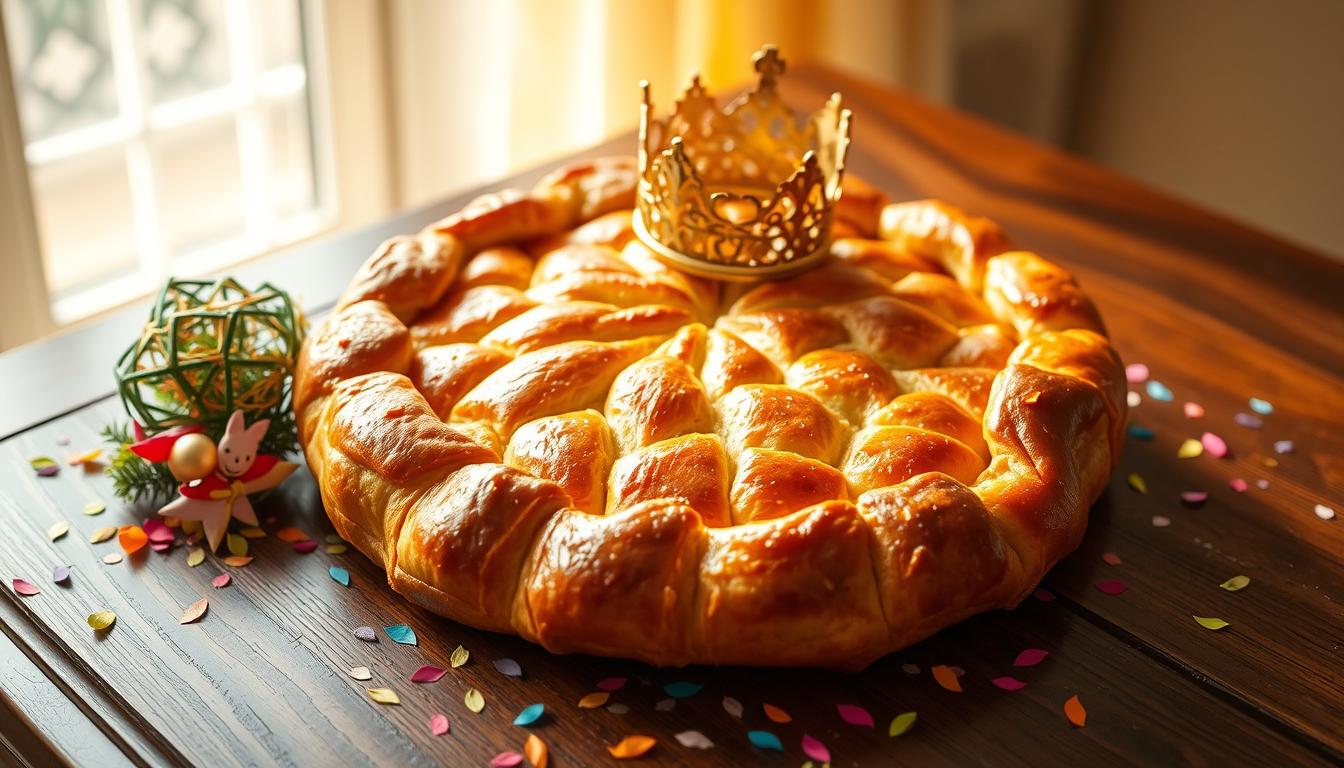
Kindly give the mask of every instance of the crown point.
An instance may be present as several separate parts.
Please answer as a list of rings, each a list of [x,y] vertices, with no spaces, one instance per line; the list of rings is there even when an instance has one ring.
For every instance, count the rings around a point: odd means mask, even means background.
[[[753,57],[754,70],[759,74],[762,87],[773,87],[786,68],[786,62],[780,55],[777,48],[773,45],[766,44]]]

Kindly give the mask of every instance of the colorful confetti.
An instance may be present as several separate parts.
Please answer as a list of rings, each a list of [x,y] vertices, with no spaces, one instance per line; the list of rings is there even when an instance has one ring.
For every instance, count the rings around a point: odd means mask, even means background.
[[[399,697],[395,691],[389,688],[371,688],[366,689],[370,697],[377,703],[388,705],[398,705],[401,703]]]
[[[722,705],[725,711],[732,716],[739,719],[743,718],[744,708],[741,702],[733,697],[725,696],[722,701]]]
[[[346,587],[350,586],[351,581],[349,572],[345,569],[337,566],[331,566],[329,569],[329,574],[332,580]]]
[[[836,708],[840,718],[849,724],[864,727],[874,727],[875,723],[871,714],[868,710],[858,705],[846,704],[837,704]]]
[[[485,708],[486,704],[483,694],[478,690],[474,688],[469,688],[465,693],[464,698],[464,702],[467,708],[472,712],[478,714]]]
[[[204,549],[200,547],[194,547],[189,551],[186,562],[189,567],[195,567],[201,565],[207,556]]]
[[[511,677],[518,678],[522,677],[523,673],[522,669],[518,662],[510,658],[503,658],[494,661],[493,665],[497,671],[506,676]]]
[[[1224,590],[1232,592],[1238,591],[1248,586],[1250,582],[1250,578],[1243,575],[1237,575],[1228,579],[1219,585]]]
[[[528,726],[537,722],[544,715],[544,704],[538,703],[534,703],[524,708],[513,720],[513,724],[517,726]]]
[[[61,564],[54,567],[52,575],[52,580],[54,584],[61,584],[69,581],[71,574],[71,570],[70,566]]]
[[[783,752],[783,746],[779,738],[772,732],[761,730],[749,731],[747,735],[750,743],[759,749]]]
[[[664,698],[655,703],[655,710],[659,712],[669,712],[676,708],[676,701],[671,698]]]
[[[1201,626],[1209,630],[1221,630],[1231,625],[1220,618],[1193,616],[1192,618]]]
[[[429,718],[429,725],[431,733],[436,736],[441,736],[449,733],[450,725],[448,718],[444,715],[440,713],[436,713]]]
[[[524,746],[524,752],[527,759],[533,768],[546,768],[548,760],[548,748],[542,739],[535,734],[529,734]]]
[[[450,664],[452,668],[459,668],[463,666],[468,662],[470,655],[469,651],[459,644],[453,651],[450,656]],[[412,638],[414,637],[412,632]]]
[[[87,616],[87,623],[95,632],[106,631],[115,624],[117,617],[113,611],[107,610],[101,610]]]
[[[1276,453],[1281,454],[1290,454],[1294,452],[1295,448],[1295,444],[1290,440],[1279,440],[1274,443],[1273,446]]]
[[[713,742],[700,731],[692,730],[676,733],[675,738],[683,747],[698,749],[710,749],[714,747]]]
[[[609,754],[618,759],[628,759],[637,758],[647,753],[656,745],[656,739],[642,735],[632,735],[624,738],[616,744],[608,746]]]
[[[1072,695],[1065,703],[1063,708],[1068,721],[1075,726],[1081,728],[1085,726],[1087,714],[1077,695]]]
[[[1015,659],[1013,663],[1013,667],[1029,667],[1036,666],[1049,656],[1049,652],[1043,649],[1035,648],[1028,648],[1020,652]]]
[[[29,581],[15,577],[12,582],[12,587],[14,592],[22,596],[34,596],[40,594],[40,589]]]
[[[30,459],[30,465],[38,476],[49,477],[57,475],[60,470],[59,464],[52,458],[45,456],[38,456]]]
[[[1125,370],[1127,383],[1142,383],[1148,380],[1150,376],[1150,370],[1144,363],[1133,363],[1126,366]]]
[[[620,702],[613,702],[606,708],[609,713],[619,715],[623,715],[629,712],[629,706]]]
[[[337,555],[344,554],[349,550],[346,544],[330,544],[325,547],[325,551],[329,554]]]
[[[1105,594],[1114,596],[1119,595],[1127,591],[1128,587],[1126,583],[1119,580],[1109,579],[1096,582],[1094,586],[1097,590]]]
[[[94,516],[102,514],[106,510],[106,506],[103,502],[94,500],[87,503],[83,508],[83,514],[87,516]]]
[[[179,620],[179,624],[183,625],[193,623],[201,619],[206,613],[208,609],[208,599],[203,597],[193,603],[184,611]]]
[[[112,565],[121,563],[124,559],[123,553],[118,552],[112,552],[103,556],[102,560],[105,564]]]
[[[401,624],[384,627],[385,632],[394,642],[405,645],[417,645],[418,641],[415,632],[407,625]],[[456,656],[456,650],[453,655]]]
[[[1186,418],[1191,419],[1195,419],[1202,418],[1205,414],[1205,410],[1202,405],[1194,402],[1186,402],[1183,407],[1183,411]]]
[[[611,692],[617,691],[624,687],[628,681],[626,677],[609,677],[598,682],[595,687],[602,691]]]
[[[917,713],[912,711],[900,714],[895,717],[890,724],[888,731],[889,737],[897,737],[903,735],[913,727],[917,719]]]
[[[1169,517],[1162,515],[1154,515],[1151,519],[1151,523],[1153,527],[1161,528],[1165,528],[1170,526],[1172,522]]]
[[[991,683],[1002,690],[1009,691],[1019,691],[1026,687],[1026,683],[1010,676],[999,676],[991,679]]]
[[[1243,493],[1248,489],[1248,484],[1243,478],[1235,478],[1229,481],[1229,486],[1234,492]]]
[[[353,679],[361,681],[372,680],[372,674],[370,668],[365,666],[357,666],[348,670],[347,674]]]
[[[247,539],[256,539],[265,538],[267,535],[264,530],[256,526],[245,526],[240,530],[240,534]]]
[[[1323,520],[1330,520],[1335,518],[1336,514],[1334,509],[1318,502],[1315,506],[1314,511],[1317,517]]]
[[[675,698],[687,698],[696,694],[704,687],[701,684],[682,681],[667,684],[664,688],[665,693],[669,696]]]
[[[1251,397],[1248,402],[1250,408],[1257,413],[1263,415],[1269,415],[1273,413],[1274,409],[1273,405],[1269,402],[1259,398]]]
[[[1142,441],[1150,441],[1154,439],[1155,435],[1154,431],[1148,428],[1136,425],[1131,425],[1127,427],[1127,433],[1131,438]]]
[[[1209,493],[1202,491],[1185,491],[1180,493],[1180,498],[1182,502],[1188,506],[1195,507],[1203,505],[1207,501]]]
[[[231,582],[232,578],[229,573],[225,572],[226,573],[221,573],[212,579],[212,586],[217,589],[228,587]]]
[[[304,531],[295,527],[286,527],[277,531],[275,535],[279,539],[287,543],[295,543],[311,539]]]
[[[1116,554],[1112,552],[1107,552],[1102,555],[1101,559],[1108,565],[1117,566],[1122,565],[1123,563],[1120,557]]]
[[[1235,423],[1245,428],[1249,429],[1258,430],[1262,428],[1264,423],[1259,417],[1243,412],[1238,412],[1234,417]]]
[[[134,525],[125,525],[118,528],[118,542],[124,552],[128,554],[132,554],[138,551],[148,544],[148,537],[144,530],[140,526]]]
[[[805,733],[802,737],[801,744],[801,748],[803,752],[808,758],[824,763],[829,763],[831,760],[831,755],[827,747],[820,741]]]
[[[54,524],[48,528],[47,533],[50,541],[56,541],[65,536],[69,530],[69,522],[62,520]]]
[[[610,693],[602,691],[587,694],[578,701],[577,706],[584,709],[594,709],[599,708],[606,704],[610,697]]]
[[[1200,440],[1206,452],[1215,458],[1223,458],[1227,456],[1229,451],[1225,441],[1219,436],[1210,432],[1206,432],[1201,435]]]
[[[291,549],[296,552],[302,554],[306,554],[314,552],[318,545],[316,541],[310,539],[304,541],[296,542],[291,545]]]
[[[1146,387],[1146,391],[1149,397],[1155,400],[1163,402],[1169,402],[1174,399],[1174,395],[1171,389],[1158,380],[1148,380]]]
[[[366,642],[373,643],[377,643],[377,637],[375,632],[372,627],[366,626],[361,626],[353,629],[353,634],[356,638]]]
[[[229,566],[238,568],[245,567],[252,562],[254,558],[250,556],[236,556],[230,555],[221,559],[221,562]],[[348,573],[347,575],[347,585],[348,587]]]
[[[1140,406],[1142,402],[1142,398],[1139,393],[1131,390],[1127,392],[1126,401],[1129,408],[1136,408]]]
[[[102,543],[109,540],[116,535],[117,531],[116,527],[106,526],[98,529],[93,532],[89,538],[89,543],[94,544]]]
[[[432,683],[437,682],[445,676],[446,670],[442,668],[430,665],[423,665],[416,670],[409,678],[411,682],[420,683]]]
[[[1178,458],[1187,459],[1198,457],[1204,453],[1205,447],[1201,441],[1190,438],[1184,440],[1178,449],[1177,454]]]
[[[1131,473],[1127,478],[1129,486],[1136,492],[1140,494],[1147,494],[1147,489],[1146,483],[1144,480],[1138,473]]]
[[[491,760],[489,765],[493,768],[512,768],[522,763],[525,757],[520,753],[515,751],[507,751],[495,755]]]
[[[940,686],[949,691],[956,692],[963,692],[958,677],[952,669],[945,665],[935,665],[931,670],[934,678]]]
[[[766,703],[762,705],[765,716],[772,722],[779,724],[791,722],[792,718],[787,712],[780,708],[770,704]]]

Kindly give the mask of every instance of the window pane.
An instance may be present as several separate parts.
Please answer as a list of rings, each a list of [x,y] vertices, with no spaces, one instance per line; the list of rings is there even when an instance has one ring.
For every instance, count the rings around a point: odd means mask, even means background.
[[[311,136],[307,103],[301,97],[266,110],[265,119],[271,152],[268,180],[269,189],[276,216],[285,217],[308,210],[317,205],[313,172]]]
[[[208,246],[229,238],[241,235],[244,229],[242,177],[239,161],[237,133],[232,119],[214,119],[207,122],[192,124],[156,137],[151,144],[151,153],[163,235],[168,251],[174,255]]]
[[[302,61],[303,43],[300,13],[298,0],[252,0],[252,7],[260,28],[262,69],[269,69]]]
[[[141,0],[142,43],[148,76],[148,93],[152,103],[161,103],[189,96],[225,85],[230,79],[227,35],[222,0]]]
[[[57,295],[135,271],[137,263],[132,209],[126,164],[120,149],[85,154],[72,159],[32,169],[30,179],[34,194],[41,245],[45,254],[44,267],[49,290]]]
[[[24,134],[28,143],[115,118],[118,114],[104,2],[99,0],[4,0],[3,10],[8,44]]]

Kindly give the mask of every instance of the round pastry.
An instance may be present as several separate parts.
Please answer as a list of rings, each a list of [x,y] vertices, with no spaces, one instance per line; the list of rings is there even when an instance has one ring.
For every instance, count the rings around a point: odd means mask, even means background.
[[[295,409],[307,460],[337,532],[386,569],[391,588],[428,610],[480,628],[519,634],[551,650],[628,657],[660,665],[700,663],[860,667],[976,612],[1015,606],[1083,536],[1089,506],[1104,489],[1120,450],[1126,414],[1123,370],[1093,305],[1066,271],[1032,253],[1012,250],[997,225],[935,201],[892,204],[867,185],[847,179],[828,262],[814,270],[777,282],[715,283],[668,268],[631,233],[635,163],[611,158],[553,173],[530,192],[492,194],[417,234],[390,239],[363,265],[335,309],[303,347],[295,379]]]

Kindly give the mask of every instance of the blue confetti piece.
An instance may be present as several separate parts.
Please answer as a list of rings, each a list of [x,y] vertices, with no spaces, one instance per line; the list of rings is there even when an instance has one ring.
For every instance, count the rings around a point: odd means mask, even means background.
[[[760,749],[767,749],[782,752],[784,751],[781,741],[774,733],[768,731],[758,730],[748,732],[748,738],[752,745]]]
[[[704,687],[701,684],[689,682],[681,681],[667,684],[664,689],[668,696],[675,698],[687,698],[696,694]]]
[[[385,632],[394,642],[405,645],[417,645],[417,638],[414,631],[407,625],[402,624],[385,627]]]
[[[1271,415],[1274,411],[1274,407],[1269,401],[1253,397],[1249,399],[1249,405],[1252,410],[1262,415]]]
[[[540,703],[536,703],[526,707],[513,719],[513,724],[519,726],[527,726],[532,724],[539,720],[544,713],[544,705]]]
[[[335,566],[329,567],[329,574],[332,580],[344,586],[349,587],[351,581],[349,573],[346,569]]]
[[[1173,400],[1173,393],[1168,387],[1156,379],[1148,381],[1146,385],[1146,390],[1150,398],[1164,402],[1169,402]]]
[[[1128,435],[1135,440],[1146,441],[1150,441],[1154,439],[1155,432],[1148,428],[1135,425],[1130,425],[1127,429]]]

